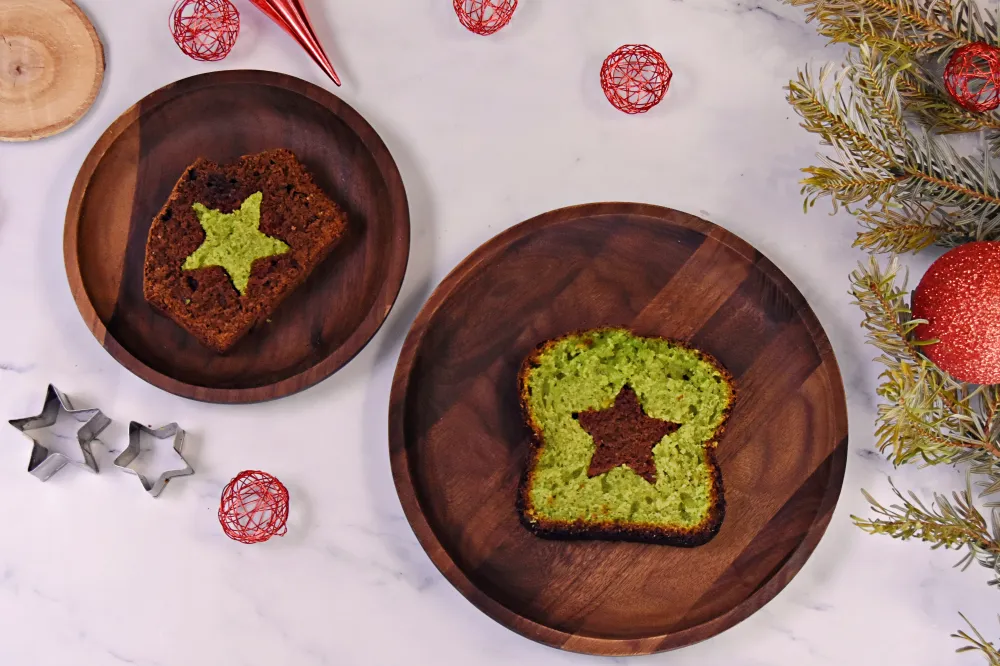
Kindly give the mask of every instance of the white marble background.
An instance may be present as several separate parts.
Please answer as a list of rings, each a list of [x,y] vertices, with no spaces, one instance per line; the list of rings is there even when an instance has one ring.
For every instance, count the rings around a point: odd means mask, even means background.
[[[274,69],[329,86],[304,52],[244,0],[235,0],[244,17],[244,31],[232,55],[220,65],[198,64],[179,54],[165,26],[172,0],[79,0],[103,37],[108,57],[107,78],[94,108],[77,127],[52,139],[0,148],[0,418],[37,414],[50,380],[85,407],[99,406],[116,421],[102,439],[120,450],[129,419],[158,424],[177,420],[189,431],[189,459],[198,474],[174,482],[157,501],[145,496],[135,479],[109,468],[112,455],[100,447],[101,476],[68,467],[44,485],[25,471],[31,443],[5,424],[0,435],[0,664],[95,666],[498,664],[595,664],[598,659],[554,651],[513,634],[474,609],[438,574],[413,537],[395,496],[387,456],[386,415],[391,376],[405,332],[433,286],[471,250],[506,227],[549,209],[587,201],[634,200],[676,207],[723,225],[764,251],[803,290],[831,337],[848,387],[852,445],[843,494],[827,536],[792,584],[754,617],[711,641],[674,653],[636,659],[635,664],[758,666],[781,664],[975,664],[980,657],[953,654],[961,609],[989,634],[1000,635],[985,569],[951,570],[956,554],[864,535],[850,524],[849,514],[866,512],[860,487],[888,497],[887,475],[923,493],[960,488],[964,477],[954,470],[894,470],[871,446],[877,368],[858,328],[859,312],[849,304],[847,275],[861,255],[850,247],[855,228],[848,217],[802,213],[798,169],[812,162],[817,140],[801,129],[781,90],[798,65],[838,58],[797,12],[775,0],[524,0],[511,25],[490,39],[473,36],[457,25],[449,0],[308,0],[315,24],[346,84],[338,92],[377,127],[399,164],[411,203],[413,238],[410,267],[396,308],[376,339],[348,367],[309,391],[256,407],[204,405],[169,395],[133,377],[99,347],[80,319],[66,283],[61,245],[65,204],[79,166],[99,134],[128,106],[165,83],[219,67]],[[268,470],[287,483],[294,499],[289,535],[256,548],[225,539],[215,517],[220,487],[246,467]],[[666,102],[644,117],[629,117],[612,109],[600,92],[596,73],[605,54],[628,42],[647,42],[662,51],[676,74]],[[930,259],[912,260],[917,276]]]

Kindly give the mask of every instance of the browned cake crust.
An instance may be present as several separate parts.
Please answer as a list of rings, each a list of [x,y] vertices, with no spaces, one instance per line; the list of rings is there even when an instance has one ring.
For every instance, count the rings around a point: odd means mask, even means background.
[[[555,539],[578,539],[628,541],[686,547],[700,546],[714,538],[721,528],[726,508],[721,470],[716,457],[715,445],[723,435],[735,401],[736,391],[734,378],[714,357],[685,343],[673,339],[644,335],[640,337],[659,339],[689,350],[713,366],[723,377],[731,389],[730,401],[725,407],[720,424],[714,433],[710,445],[705,446],[705,460],[711,474],[710,509],[704,520],[697,525],[684,528],[636,522],[579,520],[573,521],[552,520],[539,515],[534,511],[530,496],[533,474],[540,456],[543,443],[542,429],[533,416],[528,404],[527,374],[540,356],[565,338],[578,336],[584,333],[624,329],[605,328],[573,332],[541,343],[523,360],[518,376],[518,384],[523,420],[531,431],[530,450],[517,492],[516,507],[522,525],[539,537]]]
[[[230,349],[254,327],[268,318],[278,305],[324,260],[346,232],[346,214],[313,183],[310,174],[289,150],[277,149],[243,157],[233,164],[222,166],[200,158],[184,171],[160,213],[154,218],[147,241],[143,284],[144,298],[206,346],[222,354]],[[183,263],[204,241],[206,236],[192,207],[196,203],[227,213],[237,210],[246,199],[256,192],[262,192],[260,231],[289,245],[287,253],[255,260],[245,293],[241,296],[223,267],[213,266],[192,270],[182,270]]]

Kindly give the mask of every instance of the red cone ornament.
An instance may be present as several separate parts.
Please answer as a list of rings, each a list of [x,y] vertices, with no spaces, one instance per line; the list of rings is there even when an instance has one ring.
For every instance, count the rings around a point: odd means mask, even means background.
[[[316,35],[304,6],[302,0],[250,0],[253,4],[298,41],[302,46],[338,87],[342,84]]]
[[[965,244],[951,250],[936,260],[925,273],[913,295],[911,310],[914,318],[928,320],[914,331],[915,337],[922,341],[938,340],[920,348],[932,362],[958,380],[976,384],[1000,384],[1000,242],[979,241]]]

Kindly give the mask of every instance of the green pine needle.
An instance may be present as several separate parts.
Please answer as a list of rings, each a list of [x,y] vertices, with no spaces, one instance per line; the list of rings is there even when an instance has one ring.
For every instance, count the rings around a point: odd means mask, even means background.
[[[932,544],[931,549],[968,549],[965,554],[955,566],[965,568],[975,561],[993,570],[995,575],[991,584],[1000,584],[1000,573],[997,569],[1000,544],[991,532],[984,518],[971,502],[971,487],[960,493],[953,493],[952,500],[936,493],[932,506],[926,507],[913,492],[909,492],[904,496],[890,480],[891,489],[902,503],[884,507],[867,492],[862,491],[878,518],[870,520],[851,516],[856,525],[870,534],[880,534],[903,540],[916,539]]]
[[[950,3],[944,0],[787,0],[790,4],[805,7],[809,18],[818,21],[822,32],[857,47],[842,66],[827,65],[817,70],[806,67],[788,84],[788,101],[802,118],[802,125],[833,149],[818,164],[804,169],[803,192],[806,210],[821,198],[830,197],[835,212],[841,205],[858,215],[863,228],[857,244],[874,251],[917,251],[933,244],[951,247],[973,240],[1000,240],[1000,178],[990,164],[990,155],[1000,153],[1000,111],[974,115],[956,104],[941,87],[938,58],[957,45],[982,39],[996,43],[996,18],[967,0]],[[959,155],[939,134],[983,130],[986,138],[982,159]]]
[[[836,42],[859,46],[866,44],[880,48],[900,48],[922,55],[937,54],[971,42],[982,41],[993,44],[999,43],[995,18],[990,14],[983,14],[974,0],[786,0],[790,5],[804,7],[808,21],[818,23],[818,32]]]
[[[851,294],[865,316],[862,323],[868,342],[882,353],[877,359],[884,367],[877,393],[883,400],[877,409],[876,434],[880,450],[891,452],[891,460],[897,465],[917,460],[927,464],[953,463],[971,454],[986,454],[1000,459],[1000,386],[984,387],[957,382],[921,354],[921,348],[935,341],[920,342],[914,339],[913,332],[924,320],[913,319],[907,301],[907,278],[895,256],[883,268],[874,255],[851,274]]]
[[[895,209],[885,206],[871,210],[860,210],[857,215],[864,230],[859,232],[854,245],[873,252],[886,252],[896,254],[906,252],[917,252],[938,243],[942,243],[949,230],[948,214],[938,205],[907,204]]]
[[[854,244],[869,251],[893,255],[884,267],[874,256],[851,274],[851,294],[862,311],[867,340],[881,352],[876,361],[882,364],[876,431],[878,446],[897,465],[909,463],[966,465],[970,474],[965,492],[936,496],[928,508],[912,492],[905,495],[891,486],[899,502],[886,508],[866,492],[874,518],[851,517],[862,530],[903,540],[918,539],[934,547],[966,551],[956,566],[968,567],[973,561],[994,570],[992,585],[1000,585],[1000,526],[996,517],[1000,502],[988,503],[990,524],[972,503],[974,477],[983,497],[1000,491],[1000,386],[977,386],[956,381],[925,357],[921,350],[936,341],[918,341],[913,333],[924,322],[914,319],[908,305],[907,280],[896,255],[936,245],[950,247],[975,240],[1000,240],[1000,180],[989,159],[1000,154],[1000,110],[977,114],[960,107],[944,89],[940,74],[944,61],[956,48],[978,41],[1000,46],[996,15],[979,9],[976,0],[785,0],[789,5],[801,7],[823,36],[854,48],[843,64],[801,69],[788,86],[788,100],[802,119],[802,126],[830,148],[818,164],[803,169],[802,192],[806,211],[827,196],[836,212],[841,206],[854,215],[862,227]],[[953,635],[964,642],[958,652],[980,652],[992,666],[1000,666],[1000,652],[966,620],[969,628]],[[943,135],[974,132],[982,134],[981,158],[957,154]]]
[[[987,641],[965,616],[960,613],[960,615],[969,627],[972,633],[972,635],[963,630],[958,631],[951,636],[961,640],[969,644],[961,647],[955,651],[959,653],[974,652],[979,651],[988,661],[989,666],[1000,666],[1000,653],[994,646],[992,642]]]

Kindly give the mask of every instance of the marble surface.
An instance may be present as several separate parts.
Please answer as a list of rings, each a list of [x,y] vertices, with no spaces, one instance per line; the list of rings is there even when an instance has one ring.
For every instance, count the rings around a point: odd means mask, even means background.
[[[176,79],[221,67],[273,69],[329,85],[301,50],[243,0],[244,31],[231,57],[218,65],[197,64],[178,53],[165,26],[170,1],[79,0],[105,41],[109,65],[103,91],[80,125],[59,136],[32,144],[0,144],[0,418],[37,414],[50,380],[83,407],[100,406],[114,421],[97,448],[101,475],[67,467],[44,485],[25,472],[31,443],[10,427],[0,427],[0,663],[90,666],[501,664],[591,665],[599,659],[559,652],[521,638],[476,611],[439,574],[421,550],[403,517],[390,476],[385,432],[389,385],[404,334],[433,286],[471,250],[504,228],[551,208],[588,201],[636,200],[679,208],[719,223],[760,248],[802,289],[828,331],[842,368],[850,402],[851,444],[844,492],[827,535],[795,581],[759,613],[716,639],[678,652],[636,659],[635,664],[762,666],[780,664],[906,663],[910,666],[978,663],[978,657],[953,654],[959,610],[996,636],[995,603],[984,569],[952,570],[957,555],[861,534],[848,517],[866,511],[860,488],[888,497],[887,476],[922,493],[960,488],[964,477],[954,470],[894,469],[871,447],[877,368],[858,328],[859,312],[849,304],[847,275],[861,255],[851,248],[854,221],[820,209],[803,216],[797,170],[812,162],[817,140],[800,128],[781,90],[800,64],[838,58],[794,10],[775,0],[525,0],[510,26],[492,38],[478,38],[460,29],[448,0],[309,0],[307,4],[345,84],[338,92],[379,130],[399,164],[411,203],[413,238],[410,267],[396,308],[375,340],[341,372],[304,393],[265,405],[207,406],[169,395],[133,377],[100,348],[79,317],[65,279],[61,246],[65,205],[75,175],[95,139],[123,110],[147,93]],[[230,477],[246,467],[268,470],[286,482],[295,498],[287,537],[247,548],[223,537],[215,516],[219,490]],[[605,54],[627,42],[649,42],[664,53],[676,75],[663,105],[643,117],[626,117],[604,101],[595,77]],[[157,501],[145,496],[135,478],[110,468],[131,419],[156,424],[178,421],[189,431],[188,459],[198,473],[175,481]],[[930,257],[911,261],[918,275]]]

